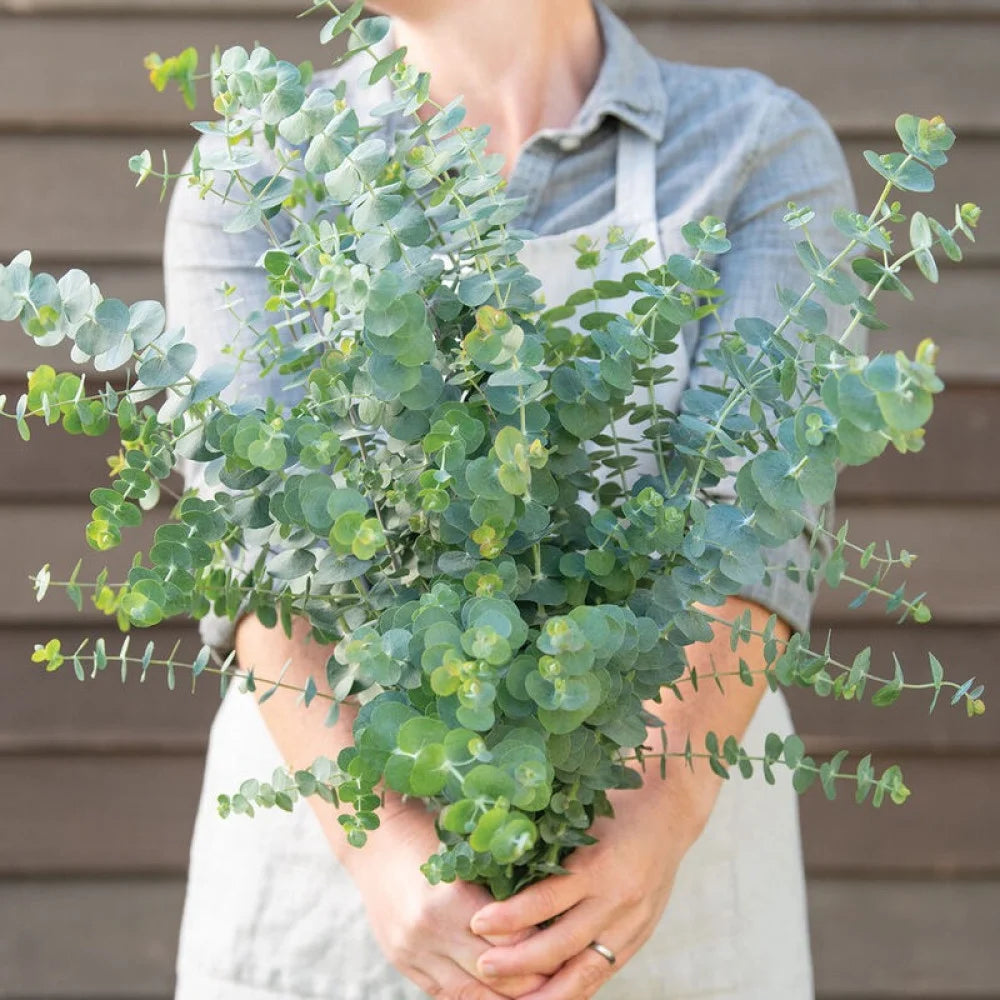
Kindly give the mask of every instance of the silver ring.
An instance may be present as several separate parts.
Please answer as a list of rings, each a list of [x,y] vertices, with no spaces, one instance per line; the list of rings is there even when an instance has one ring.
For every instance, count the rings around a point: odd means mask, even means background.
[[[596,941],[593,941],[587,946],[591,949],[595,951],[608,961],[610,965],[616,965],[616,956],[614,952],[604,945]]]

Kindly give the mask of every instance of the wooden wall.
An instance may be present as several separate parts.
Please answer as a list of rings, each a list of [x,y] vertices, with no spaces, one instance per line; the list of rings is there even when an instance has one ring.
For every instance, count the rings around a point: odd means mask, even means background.
[[[757,67],[812,99],[837,129],[854,168],[863,206],[872,204],[877,185],[860,158],[863,148],[895,148],[890,125],[900,111],[945,115],[961,139],[929,208],[947,219],[954,200],[976,200],[987,209],[979,241],[961,268],[945,267],[939,292],[920,287],[916,307],[888,306],[895,329],[886,342],[909,347],[930,334],[942,345],[941,366],[949,384],[919,456],[892,457],[843,478],[839,507],[858,537],[889,538],[919,554],[913,587],[929,590],[936,618],[926,627],[897,629],[873,605],[849,614],[837,592],[822,599],[822,623],[838,626],[837,647],[848,652],[871,642],[881,663],[893,648],[919,674],[931,648],[956,675],[976,674],[1000,691],[1000,607],[995,568],[1000,560],[1000,430],[1000,350],[997,345],[1000,263],[1000,53],[1000,0],[622,0],[617,4],[652,50],[678,60]],[[28,660],[34,642],[59,634],[68,642],[106,624],[93,614],[78,615],[57,595],[35,604],[26,577],[46,560],[65,573],[81,550],[89,487],[101,478],[107,445],[43,432],[48,449],[25,449],[5,422],[0,429],[0,665],[6,679],[0,692],[0,1000],[167,998],[189,837],[213,692],[167,694],[158,678],[122,689],[112,677],[81,687],[69,673],[45,677]],[[83,265],[113,294],[128,299],[161,296],[159,266],[164,210],[152,185],[134,192],[124,163],[134,151],[164,148],[178,165],[192,142],[178,98],[157,95],[144,83],[143,54],[263,39],[288,58],[325,59],[312,27],[290,17],[297,5],[279,0],[0,0],[0,261],[27,246],[47,270]],[[797,724],[819,753],[845,745],[876,750],[879,763],[901,762],[914,795],[905,808],[874,811],[809,793],[802,803],[817,979],[824,1000],[1000,998],[1000,829],[998,705],[974,723],[947,709],[928,718],[922,699],[908,699],[886,714],[809,697],[794,697]],[[18,328],[0,329],[0,391],[17,398],[25,369],[40,362]],[[163,630],[194,646],[190,627]]]

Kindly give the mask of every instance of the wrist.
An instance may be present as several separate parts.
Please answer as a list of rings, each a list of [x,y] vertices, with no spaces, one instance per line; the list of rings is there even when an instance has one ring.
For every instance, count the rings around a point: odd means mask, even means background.
[[[722,780],[706,767],[699,767],[696,761],[693,771],[683,759],[668,759],[664,775],[657,762],[647,763],[642,786],[638,791],[623,791],[618,795],[641,796],[644,806],[661,829],[669,830],[672,840],[682,845],[685,851],[696,841],[703,831],[715,804]]]
[[[650,756],[640,770],[644,782],[639,790],[616,793],[613,801],[617,809],[616,796],[637,796],[643,800],[643,806],[663,829],[670,829],[672,838],[688,849],[701,835],[715,805],[723,780],[708,767],[707,762],[696,757],[690,763],[681,755],[668,756],[663,764],[655,755],[662,745],[663,734],[658,726],[650,726],[645,746],[651,749]],[[678,717],[670,718],[662,703],[647,703],[647,709],[668,715],[665,725],[668,752],[675,755],[690,737],[693,749],[697,752],[700,733],[697,728],[697,721],[685,713],[678,713]]]
[[[386,865],[401,857],[405,857],[407,866],[412,867],[413,855],[420,855],[420,864],[439,848],[439,840],[432,815],[421,801],[409,799],[393,794],[386,797],[385,806],[379,810],[379,826],[369,833],[367,841],[362,848],[349,847],[341,829],[337,831],[345,849],[338,852],[339,860],[355,880],[363,880],[365,873],[373,872],[377,878],[384,880]]]

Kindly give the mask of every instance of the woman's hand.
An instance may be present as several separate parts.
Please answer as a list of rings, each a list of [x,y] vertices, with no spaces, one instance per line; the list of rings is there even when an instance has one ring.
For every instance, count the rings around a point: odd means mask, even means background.
[[[461,882],[431,886],[418,868],[439,847],[430,816],[421,808],[408,804],[383,821],[362,850],[356,850],[345,861],[365,901],[370,925],[385,956],[400,972],[432,996],[450,1000],[500,1000],[519,997],[543,987],[546,977],[537,973],[485,976],[476,963],[491,944],[470,930],[471,917],[493,899],[483,887]],[[507,945],[522,941],[537,932],[527,927],[510,935],[490,935],[491,943]]]
[[[470,931],[470,917],[492,899],[484,888],[463,883],[430,886],[419,868],[440,846],[432,815],[420,803],[404,802],[395,793],[387,793],[380,827],[371,833],[362,850],[349,847],[334,810],[317,797],[309,800],[333,853],[353,877],[365,902],[373,932],[389,962],[429,994],[446,1000],[503,1000],[520,996],[544,984],[544,976],[497,977],[481,983],[476,960],[491,945]],[[260,708],[262,716],[290,768],[306,767],[319,756],[333,756],[351,743],[356,707],[345,703],[335,725],[326,726],[322,713],[306,710],[291,690],[281,689]],[[310,679],[321,689],[326,677],[325,664],[333,649],[310,641],[308,624],[297,618],[292,638],[287,638],[280,628],[265,628],[254,616],[243,619],[235,632],[238,660],[246,668],[261,664],[285,664],[285,680],[302,690]],[[528,929],[511,938],[495,937],[496,943],[514,943],[532,934]]]
[[[484,935],[521,933],[554,918],[554,924],[518,944],[491,948],[479,958],[479,973],[507,976],[541,973],[552,977],[522,1000],[586,1000],[631,958],[652,933],[668,901],[680,861],[704,829],[723,782],[708,768],[695,766],[691,771],[679,757],[667,761],[664,781],[650,774],[641,789],[609,793],[616,812],[615,819],[601,818],[590,829],[600,842],[577,850],[564,862],[569,875],[549,877],[503,902],[489,904],[473,917],[472,930]],[[709,730],[742,737],[766,686],[734,684],[723,688],[705,684],[695,695],[645,704],[665,724],[670,745],[683,745],[686,736],[699,745]],[[713,640],[688,647],[688,662],[704,676],[716,670],[735,670],[737,659],[730,646],[730,628],[716,625]],[[759,636],[770,613],[755,602],[732,596],[719,614],[731,620],[750,610],[752,628]],[[740,649],[753,671],[766,665],[762,642],[758,637]],[[596,940],[617,955],[614,966],[588,945]],[[787,640],[791,631],[783,621],[774,629],[778,639]],[[652,731],[647,742],[654,747],[659,740]]]
[[[666,906],[680,861],[704,822],[700,811],[685,796],[670,796],[654,777],[641,790],[613,793],[616,818],[600,818],[591,829],[599,843],[576,850],[564,864],[571,874],[549,877],[505,901],[491,903],[475,914],[471,927],[479,934],[519,934],[555,917],[552,925],[517,944],[491,948],[479,957],[479,975],[518,976],[541,972],[552,977],[522,1000],[583,1000],[590,997],[647,941]],[[611,949],[617,959],[614,965],[588,945],[594,940]]]

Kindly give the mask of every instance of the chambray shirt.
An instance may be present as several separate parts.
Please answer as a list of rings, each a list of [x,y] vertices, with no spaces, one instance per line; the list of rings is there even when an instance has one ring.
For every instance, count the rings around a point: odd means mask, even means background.
[[[509,181],[509,194],[528,199],[517,224],[541,237],[592,224],[614,208],[617,128],[624,121],[657,143],[656,207],[659,219],[678,213],[695,221],[710,213],[726,221],[733,248],[716,262],[728,298],[718,314],[725,329],[739,316],[757,316],[777,323],[783,314],[774,292],[776,284],[802,291],[808,282],[793,248],[799,237],[782,222],[789,200],[816,210],[809,234],[827,253],[843,247],[843,238],[829,220],[834,207],[855,208],[855,196],[843,153],[832,129],[810,102],[761,73],[743,68],[710,68],[655,58],[603,3],[595,3],[605,50],[596,83],[569,127],[538,132],[522,146]],[[271,243],[262,231],[228,236],[221,228],[235,209],[212,196],[200,201],[195,188],[176,186],[167,219],[164,259],[167,322],[186,327],[188,337],[199,347],[199,368],[221,359],[220,348],[233,340],[236,327],[217,290],[224,281],[239,288],[238,313],[261,307],[268,293],[263,272],[254,266]],[[779,569],[768,581],[740,592],[774,611],[798,631],[808,628],[812,598],[802,582],[793,582]],[[223,649],[232,643],[233,623],[210,616],[202,622],[203,639]],[[805,536],[769,554],[768,564],[782,567],[789,559],[808,567],[808,545]],[[358,71],[348,62],[346,69],[318,73],[314,82],[328,86],[342,73],[348,81],[348,99],[363,111],[365,94],[352,85]],[[693,367],[699,364],[702,334],[719,328],[711,318],[688,342]],[[825,303],[832,330],[842,330],[849,320],[848,309]],[[202,148],[216,140],[203,136]],[[286,236],[278,217],[278,237]]]

